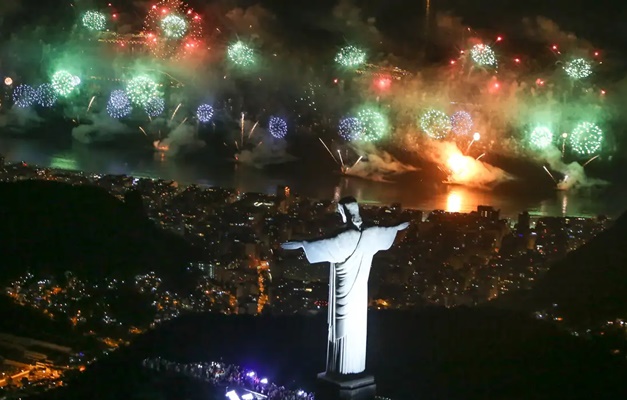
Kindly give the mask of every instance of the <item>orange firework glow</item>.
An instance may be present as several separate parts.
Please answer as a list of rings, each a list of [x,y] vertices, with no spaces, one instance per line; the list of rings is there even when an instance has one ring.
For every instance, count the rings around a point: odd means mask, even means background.
[[[376,85],[379,90],[386,90],[390,88],[392,82],[391,78],[387,77],[378,77],[375,82]]]
[[[153,143],[153,147],[157,150],[161,152],[166,152],[169,150],[169,146],[165,144],[163,144],[159,141],[154,141]]]
[[[482,162],[474,159],[474,158],[463,155],[457,148],[457,151],[449,155],[446,162],[446,165],[449,171],[448,183],[463,184],[473,184],[473,181],[484,181],[486,177],[484,176],[487,172]]]
[[[508,175],[503,171],[495,167],[469,156],[464,155],[456,145],[442,143],[438,145],[438,149],[441,153],[439,160],[442,169],[448,173],[446,183],[488,188],[497,182],[510,179]]]
[[[466,157],[460,154],[452,154],[447,161],[447,166],[455,176],[461,173],[466,169],[468,165],[468,161]]]

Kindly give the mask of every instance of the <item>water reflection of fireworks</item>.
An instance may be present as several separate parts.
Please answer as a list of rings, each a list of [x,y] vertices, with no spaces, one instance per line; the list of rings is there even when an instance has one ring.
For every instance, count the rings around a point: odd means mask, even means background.
[[[452,190],[448,195],[446,201],[446,212],[457,213],[461,212],[463,199],[462,195],[458,191]]]

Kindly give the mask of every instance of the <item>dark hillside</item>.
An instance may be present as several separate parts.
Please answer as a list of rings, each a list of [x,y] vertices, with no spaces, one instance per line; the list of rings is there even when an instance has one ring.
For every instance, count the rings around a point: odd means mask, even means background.
[[[3,259],[1,278],[5,279],[24,273],[27,267],[36,272],[60,275],[69,270],[79,277],[94,278],[107,276],[128,277],[141,272],[156,271],[164,275],[178,276],[186,261],[194,257],[194,250],[181,238],[158,228],[134,207],[130,207],[99,188],[87,186],[73,186],[61,183],[40,181],[22,181],[0,184],[0,253]]]
[[[532,290],[525,292],[519,292],[499,298],[494,302],[494,306],[524,310],[529,312],[549,309],[556,303],[560,314],[566,320],[578,326],[595,326],[603,322],[627,315],[627,214],[623,214],[612,227],[553,265],[543,278],[539,280]]]
[[[381,312],[370,314],[368,356],[369,369],[377,376],[379,394],[398,399],[605,399],[623,398],[627,393],[624,383],[627,367],[623,361],[606,354],[586,341],[566,334],[541,321],[493,310],[435,309],[418,313],[396,312]],[[165,376],[155,379],[162,389],[146,381],[146,372],[141,372],[139,365],[145,356],[161,356],[171,360],[186,363],[221,359],[254,369],[274,382],[296,388],[312,389],[315,374],[323,368],[326,344],[326,316],[310,317],[246,317],[215,315],[189,315],[173,321],[137,339],[132,346],[98,363],[65,389],[47,394],[46,399],[103,398],[135,397],[132,381],[144,381],[141,391],[157,389],[163,398],[177,398],[163,389],[171,377]]]

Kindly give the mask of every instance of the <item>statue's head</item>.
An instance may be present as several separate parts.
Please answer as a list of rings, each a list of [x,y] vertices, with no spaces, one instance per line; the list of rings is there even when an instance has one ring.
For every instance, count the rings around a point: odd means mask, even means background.
[[[349,217],[350,217],[350,221],[356,228],[361,229],[362,224],[362,220],[359,211],[359,205],[354,197],[344,197],[339,201],[338,206],[338,211],[341,216],[344,223],[347,223]]]

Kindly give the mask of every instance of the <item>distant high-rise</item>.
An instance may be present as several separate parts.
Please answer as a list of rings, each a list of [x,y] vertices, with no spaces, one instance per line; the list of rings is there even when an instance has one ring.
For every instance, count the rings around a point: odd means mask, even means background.
[[[287,213],[290,207],[294,200],[291,196],[290,186],[277,185],[276,195],[278,210],[281,213]]]
[[[206,270],[205,270],[208,277],[212,279],[216,279],[217,275],[217,267],[215,263],[213,262],[206,265]]]
[[[483,218],[489,219],[495,221],[499,220],[500,210],[495,210],[492,206],[478,205],[477,210],[478,214]]]
[[[530,226],[530,217],[529,213],[526,211],[524,212],[519,214],[518,217],[518,221],[516,230],[518,234],[525,234],[529,232]]]
[[[279,185],[277,186],[276,195],[279,200],[282,200],[290,197],[290,187],[288,186]]]
[[[259,247],[257,243],[251,242],[249,243],[245,243],[244,246],[244,253],[246,257],[254,259],[258,258],[259,254]]]

